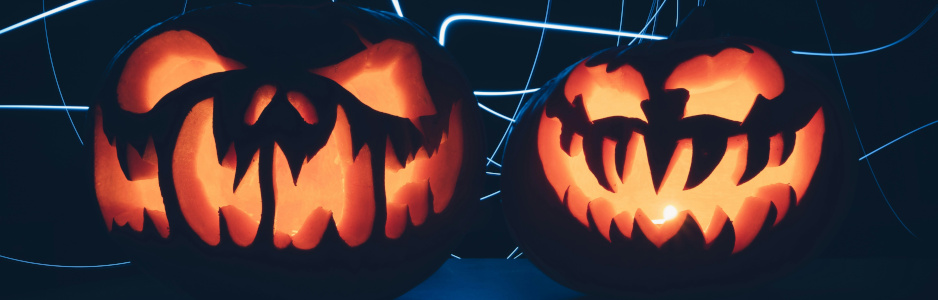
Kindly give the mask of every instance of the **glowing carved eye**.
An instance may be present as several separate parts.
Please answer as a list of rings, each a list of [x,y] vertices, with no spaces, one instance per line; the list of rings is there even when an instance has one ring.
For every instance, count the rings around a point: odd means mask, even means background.
[[[134,113],[145,113],[151,110],[163,96],[192,80],[214,73],[245,68],[240,63],[218,55],[207,41],[189,31],[182,30],[178,31],[168,31],[151,38],[139,46],[130,56],[120,77],[117,89],[118,101],[121,108]]]
[[[366,45],[367,49],[338,64],[313,70],[312,72],[331,79],[341,85],[366,105],[377,111],[400,117],[414,119],[418,117],[436,114],[436,110],[426,88],[422,74],[422,67],[418,52],[413,45],[393,39],[389,39],[373,45],[363,40]]]
[[[565,90],[566,99],[571,102],[579,95],[581,95],[588,115],[591,121],[613,116],[623,116],[631,118],[637,118],[648,122],[639,103],[649,98],[642,75],[631,66],[625,65],[609,73],[606,72],[607,64],[590,67],[585,66],[585,61],[572,71],[566,83]]]
[[[665,89],[686,89],[690,95],[686,105],[684,117],[699,115],[712,115],[739,122],[744,121],[759,94],[770,100],[781,94],[784,88],[784,79],[779,65],[768,53],[756,47],[750,46],[753,54],[740,49],[732,48],[721,51],[715,56],[701,55],[680,64],[665,82]]]

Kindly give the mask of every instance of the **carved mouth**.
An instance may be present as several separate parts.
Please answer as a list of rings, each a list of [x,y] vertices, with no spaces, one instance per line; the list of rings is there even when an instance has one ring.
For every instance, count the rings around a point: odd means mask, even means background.
[[[300,164],[292,164],[282,145],[274,141],[272,150],[254,149],[242,156],[233,142],[219,152],[213,130],[213,98],[197,103],[183,121],[172,156],[173,178],[180,209],[189,227],[208,245],[218,245],[224,236],[229,236],[232,242],[243,247],[253,244],[261,227],[263,206],[262,189],[265,169],[273,191],[273,241],[275,248],[284,249],[291,245],[300,250],[314,249],[323,237],[330,223],[334,223],[339,237],[348,245],[354,247],[368,240],[373,231],[376,211],[375,188],[386,193],[387,218],[384,235],[393,239],[400,237],[409,225],[421,226],[431,214],[443,212],[452,198],[462,163],[463,138],[461,124],[461,105],[455,103],[449,111],[449,130],[443,133],[433,152],[428,153],[420,136],[386,136],[385,152],[384,187],[374,187],[380,169],[372,170],[374,152],[367,142],[356,143],[353,139],[352,124],[341,105],[337,106],[335,126],[324,145],[313,156],[304,156]],[[145,210],[163,238],[168,237],[169,229],[159,185],[156,154],[151,141],[143,155],[131,150],[125,159],[119,161],[116,146],[111,145],[103,132],[100,112],[96,125],[96,177],[99,182],[98,196],[107,225],[129,226],[136,232],[144,231]],[[266,165],[260,161],[265,154],[271,159]]]
[[[576,219],[585,226],[594,225],[606,239],[610,240],[610,228],[614,220],[618,230],[624,237],[631,238],[638,230],[658,247],[673,238],[689,216],[695,222],[709,244],[719,236],[727,220],[732,223],[736,239],[734,253],[746,248],[758,234],[773,205],[777,212],[774,224],[781,222],[791,205],[797,205],[810,183],[819,160],[824,132],[824,113],[819,108],[808,124],[794,132],[794,151],[784,160],[785,140],[781,131],[770,138],[765,168],[747,180],[743,180],[750,154],[747,134],[741,134],[727,138],[725,151],[709,175],[697,185],[688,188],[688,175],[693,173],[695,153],[694,140],[687,138],[678,140],[659,185],[654,183],[645,136],[637,132],[632,133],[625,146],[613,139],[602,139],[599,146],[591,146],[576,132],[568,140],[562,137],[562,123],[558,118],[548,117],[546,110],[541,117],[538,142],[539,155],[547,178],[557,195]],[[586,147],[599,147],[598,157],[589,157]],[[588,165],[589,160],[600,161],[601,173]],[[608,188],[602,185],[603,180],[608,183]]]

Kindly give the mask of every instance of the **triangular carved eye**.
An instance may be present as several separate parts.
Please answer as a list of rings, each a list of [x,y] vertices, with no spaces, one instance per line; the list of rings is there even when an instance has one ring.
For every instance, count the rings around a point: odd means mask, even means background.
[[[684,117],[700,115],[711,115],[735,121],[741,122],[747,117],[759,94],[770,100],[780,95],[784,88],[784,79],[779,65],[768,53],[756,47],[748,46],[754,51],[750,53],[741,49],[731,48],[721,51],[716,56],[700,55],[680,64],[665,82],[665,89],[687,89],[689,96],[685,109]]]
[[[622,66],[611,72],[607,72],[607,64],[590,67],[586,67],[585,61],[573,70],[569,76],[565,86],[565,95],[567,100],[572,103],[577,96],[581,94],[590,122],[613,116],[621,116],[648,121],[641,108],[640,103],[648,99],[649,95],[642,75],[630,65]]]
[[[363,39],[367,49],[335,65],[311,70],[315,74],[326,77],[336,82],[350,92],[364,104],[377,111],[399,117],[413,119],[421,116],[436,115],[436,110],[425,85],[420,57],[415,47],[408,43],[392,39],[385,40],[376,44],[372,44]]]
[[[122,72],[117,89],[118,103],[122,109],[135,113],[145,113],[151,110],[165,95],[192,80],[214,73],[245,68],[241,64],[233,60],[218,55],[207,41],[190,31],[182,30],[164,32],[149,39],[137,47],[129,57]]]

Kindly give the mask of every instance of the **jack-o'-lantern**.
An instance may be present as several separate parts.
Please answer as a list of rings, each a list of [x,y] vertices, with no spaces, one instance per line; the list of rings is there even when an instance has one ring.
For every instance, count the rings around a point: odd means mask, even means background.
[[[673,37],[669,40],[601,51],[571,66],[547,84],[525,106],[509,137],[502,168],[503,206],[514,236],[530,259],[556,281],[585,292],[619,295],[701,290],[714,286],[737,284],[800,261],[818,244],[843,205],[845,186],[849,181],[849,137],[843,134],[844,118],[825,88],[789,55],[761,42],[740,38],[694,39]]]
[[[335,4],[316,7],[231,5],[187,12],[148,29],[125,46],[113,62],[97,105],[93,110],[95,191],[107,227],[133,251],[133,262],[201,297],[257,295],[262,298],[383,298],[401,294],[425,279],[445,261],[476,209],[481,170],[481,129],[472,92],[458,67],[432,37],[412,23],[388,13]]]

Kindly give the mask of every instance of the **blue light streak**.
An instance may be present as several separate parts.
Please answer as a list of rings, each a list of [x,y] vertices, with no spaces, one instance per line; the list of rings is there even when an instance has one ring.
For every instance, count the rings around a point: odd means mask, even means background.
[[[520,247],[516,247],[508,256],[508,257],[505,258],[507,259],[511,259],[514,254],[518,251]]]
[[[51,70],[56,84],[57,90],[63,105],[63,107],[67,107],[59,82],[57,78],[57,74],[55,71],[54,63],[51,51],[51,48],[48,36],[48,31],[47,24],[45,18],[43,18],[43,26],[46,44],[49,57],[50,61]],[[66,109],[65,111],[69,121],[81,145],[84,145],[82,138],[75,125],[74,121],[71,116],[69,110]],[[45,11],[45,0],[42,3],[43,7],[43,11]]]
[[[539,90],[539,88],[530,89],[511,91],[473,91],[474,95],[479,96],[506,96],[523,94],[532,93]]]
[[[651,25],[657,18],[657,16],[660,11],[666,3],[667,0],[661,2],[657,9],[651,17],[646,23],[644,27],[639,31],[639,34],[644,34],[650,24]],[[632,45],[634,42],[638,40],[637,38],[633,38],[628,45]],[[664,38],[660,40],[663,40],[667,38]]]
[[[938,120],[936,120],[909,132],[891,141],[859,158],[858,162],[859,161],[861,161],[865,159],[871,155],[879,151],[901,139],[906,137],[910,135],[915,132],[932,125],[938,123]]]
[[[935,14],[938,10],[938,5],[937,4],[933,10],[930,13],[920,24],[909,33],[898,40],[892,43],[876,48],[868,50],[855,52],[839,53],[825,53],[815,52],[795,51],[791,51],[791,53],[799,55],[822,56],[830,56],[834,57],[849,56],[865,54],[874,52],[888,48],[893,46],[907,39],[913,35],[923,27]]]
[[[503,166],[500,163],[496,162],[491,158],[487,157],[486,159],[487,159],[489,164],[493,164],[499,167],[499,168]]]
[[[440,44],[445,46],[447,28],[456,21],[475,21],[529,27],[551,29],[558,30],[605,35],[630,37],[638,39],[664,40],[668,37],[662,36],[645,34],[604,29],[564,24],[546,23],[498,17],[469,14],[457,14],[447,17],[442,23],[439,35],[439,40]]]
[[[908,233],[917,238],[917,237],[906,225],[897,214],[884,192],[873,169],[869,159],[867,159],[866,162],[871,172],[871,175],[885,202],[901,225],[905,228]],[[831,56],[837,77],[840,84],[846,105],[848,110],[852,113],[839,70],[837,65],[835,56]],[[826,29],[818,2],[815,0],[815,2],[819,15],[822,26],[829,49],[830,53],[833,53],[828,34]],[[855,122],[854,123],[854,127],[858,140],[862,152],[865,154],[866,152],[863,146],[862,140]]]
[[[619,27],[618,29],[621,33],[623,24],[624,16],[625,0],[622,0],[621,2],[620,17]],[[617,48],[620,44],[621,36],[617,36],[616,39],[617,43],[616,44]]]
[[[486,172],[487,175],[496,176],[500,176],[501,174],[502,173],[492,172]]]
[[[77,0],[48,11],[20,22],[0,30],[0,35],[41,19],[46,17],[68,9],[81,4],[92,1],[90,0]]]
[[[495,116],[496,116],[512,123],[515,123],[514,119],[511,118],[499,113],[484,105],[480,103],[478,103],[479,107]]]
[[[524,255],[524,252],[520,252],[511,259],[518,259],[523,253]]]
[[[454,255],[456,254],[451,254],[451,257],[453,257],[457,259],[462,259],[461,257]]]
[[[79,110],[86,111],[90,108],[87,106],[69,106],[47,105],[0,105],[0,110],[6,109],[9,110]]]
[[[547,28],[542,27],[538,45],[529,75],[526,81],[523,91],[529,90],[530,83],[532,79],[539,57],[542,47]],[[491,158],[495,156],[505,141],[510,130],[514,122],[510,122],[506,128],[503,134],[491,155],[487,157],[489,163],[485,164],[487,168],[491,163],[496,163]],[[518,118],[518,113],[524,100],[526,93],[522,92],[512,116],[514,118]],[[548,0],[544,19],[543,24],[548,24],[549,18],[550,16],[551,0]],[[499,163],[498,167],[502,167]]]
[[[391,1],[398,15],[403,18],[404,16],[401,9],[400,5],[399,0],[393,0]]]
[[[78,269],[89,268],[103,268],[121,266],[128,265],[131,263],[130,261],[118,263],[99,265],[74,266],[67,265],[63,265],[47,264],[34,262],[22,260],[1,255],[0,254],[0,258],[6,259],[12,261],[33,265],[48,267],[63,268],[74,268]]]
[[[181,15],[185,14],[187,6],[188,0],[185,0],[184,5],[182,11],[180,15]]]
[[[500,193],[502,191],[498,190],[500,191],[497,191],[488,195],[484,196],[485,197],[480,198],[480,201],[485,200],[496,195]]]

